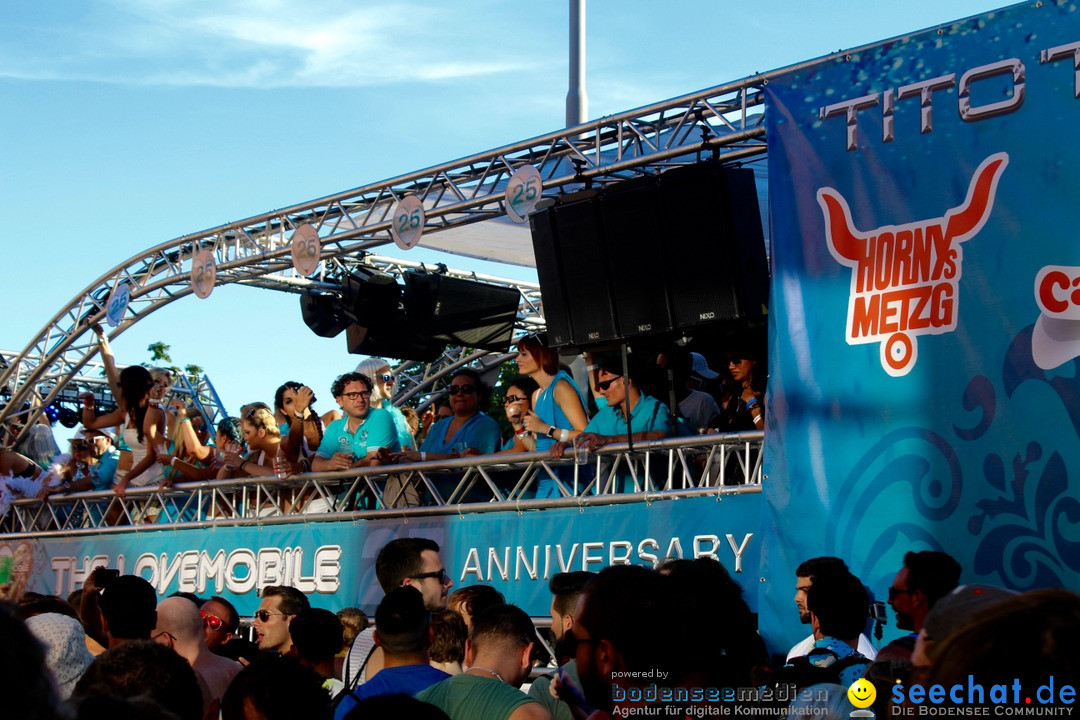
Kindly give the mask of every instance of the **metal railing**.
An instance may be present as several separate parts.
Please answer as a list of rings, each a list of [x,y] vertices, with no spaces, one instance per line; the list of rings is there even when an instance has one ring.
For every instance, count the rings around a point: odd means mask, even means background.
[[[570,458],[555,460],[543,452],[487,455],[445,461],[403,464],[278,478],[273,476],[185,483],[166,488],[128,488],[124,497],[103,491],[50,495],[46,500],[18,499],[0,522],[0,537],[40,537],[220,526],[275,524],[381,517],[401,517],[628,503],[697,495],[760,492],[762,478],[761,457],[763,431],[674,438],[643,443],[607,445],[581,465]],[[554,497],[536,498],[536,489],[542,481],[554,488]]]

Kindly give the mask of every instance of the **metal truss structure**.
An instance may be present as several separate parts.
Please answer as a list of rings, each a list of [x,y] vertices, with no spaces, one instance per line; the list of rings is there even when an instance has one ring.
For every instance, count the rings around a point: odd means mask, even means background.
[[[45,393],[53,401],[78,407],[78,395],[84,391],[94,392],[98,406],[102,410],[115,405],[105,374],[104,363],[88,360],[81,368],[82,374],[69,377],[56,393],[49,392]],[[176,375],[176,382],[170,390],[171,396],[180,398],[203,415],[212,426],[225,417],[227,413],[208,375],[205,373],[193,380],[181,373]],[[0,350],[0,360],[6,365],[16,360],[19,355],[10,351]],[[39,382],[48,389],[58,381],[55,377],[46,376]],[[15,417],[23,414],[20,407],[14,407],[8,417]],[[117,369],[121,370],[127,366],[117,364]]]
[[[87,286],[60,310],[0,374],[0,388],[10,388],[12,399],[0,413],[0,423],[41,387],[46,406],[97,350],[86,324],[102,320],[111,290],[126,282],[132,296],[125,317],[110,337],[114,337],[158,308],[192,293],[192,266],[196,253],[210,250],[216,265],[216,284],[244,283],[307,288],[332,280],[335,262],[389,243],[393,208],[404,196],[417,196],[425,207],[425,235],[506,215],[505,185],[515,171],[530,164],[540,172],[544,193],[550,195],[587,185],[601,185],[711,156],[731,164],[765,155],[764,86],[771,74],[763,74],[559,131],[391,179],[195,233],[155,246],[113,268]],[[309,224],[318,235],[323,262],[313,278],[300,277],[292,270],[291,239],[297,228]],[[46,377],[54,382],[43,387]]]
[[[492,455],[439,462],[416,463],[278,478],[272,476],[178,484],[168,489],[129,487],[123,499],[108,491],[50,495],[46,500],[17,500],[0,523],[0,534],[9,539],[219,526],[278,524],[392,516],[397,517],[639,502],[706,494],[721,497],[727,493],[760,492],[762,431],[659,440],[635,445],[632,450],[625,444],[607,446],[578,464],[573,458],[554,462],[546,452]],[[559,497],[532,500],[538,481],[550,477],[558,489]]]

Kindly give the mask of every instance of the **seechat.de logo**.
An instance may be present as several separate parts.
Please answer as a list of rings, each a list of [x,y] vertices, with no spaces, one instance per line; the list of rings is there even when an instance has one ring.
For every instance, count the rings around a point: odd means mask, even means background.
[[[1076,698],[1076,687],[1050,675],[1047,682],[1034,690],[1023,687],[1019,679],[1014,678],[1011,683],[985,686],[969,674],[966,683],[957,683],[950,686],[913,684],[908,686],[899,683],[892,686],[893,715],[963,715],[1026,716],[1071,715]],[[972,712],[973,708],[982,712]]]

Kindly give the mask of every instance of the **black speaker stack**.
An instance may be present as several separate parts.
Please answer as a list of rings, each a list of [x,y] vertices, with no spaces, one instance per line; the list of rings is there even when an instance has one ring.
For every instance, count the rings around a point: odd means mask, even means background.
[[[405,286],[400,285],[393,276],[371,268],[357,268],[346,277],[338,293],[314,293],[301,295],[301,310],[305,322],[313,332],[324,337],[335,337],[345,329],[348,353],[422,361],[435,360],[449,344],[504,353],[509,348],[520,300],[519,290],[440,274],[410,271],[405,276]]]
[[[529,216],[550,346],[560,348],[588,348],[642,336],[687,331],[699,325],[761,319],[768,302],[769,273],[753,171],[706,162],[673,169],[659,174],[609,185],[602,190],[563,195],[555,205]]]

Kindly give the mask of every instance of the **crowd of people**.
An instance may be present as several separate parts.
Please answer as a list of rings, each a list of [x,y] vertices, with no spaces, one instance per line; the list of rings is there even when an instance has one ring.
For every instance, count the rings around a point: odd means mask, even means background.
[[[358,607],[332,611],[312,606],[306,594],[291,586],[264,586],[250,626],[255,640],[244,639],[241,618],[227,598],[177,594],[160,600],[148,581],[99,567],[69,599],[27,593],[0,606],[2,670],[8,685],[5,710],[17,718],[322,719],[408,718],[601,720],[626,716],[704,717],[720,706],[762,708],[840,718],[870,703],[878,717],[912,713],[931,698],[940,706],[1025,705],[1024,697],[1036,696],[1046,708],[1072,706],[1080,667],[1072,652],[1080,638],[1080,596],[1063,588],[1016,592],[992,586],[959,584],[963,568],[945,552],[908,552],[885,593],[902,636],[879,649],[864,635],[875,619],[871,594],[840,557],[810,558],[796,569],[794,611],[811,632],[785,654],[782,648],[767,648],[740,585],[714,558],[669,559],[656,566],[614,565],[597,572],[565,572],[550,577],[550,626],[538,630],[529,616],[488,585],[472,585],[454,591],[436,542],[419,536],[393,539],[379,551],[374,570],[384,594],[371,623]],[[864,681],[875,689],[862,704],[847,693]]]
[[[489,415],[491,390],[476,369],[459,367],[440,391],[445,401],[422,413],[392,403],[396,377],[385,359],[369,358],[336,379],[329,391],[338,407],[319,413],[314,391],[302,382],[287,381],[277,389],[272,405],[256,402],[242,406],[239,417],[224,417],[212,431],[202,413],[178,399],[166,402],[173,379],[169,370],[130,365],[119,372],[104,332],[95,327],[116,409],[99,412],[93,392],[79,395],[82,426],[72,439],[69,453],[36,450],[36,456],[26,456],[16,447],[0,447],[0,516],[17,497],[38,497],[84,490],[111,490],[122,498],[129,488],[153,486],[165,488],[177,482],[336,471],[402,463],[431,462],[498,453],[546,451],[559,460],[568,452],[591,452],[610,443],[643,441],[717,431],[731,432],[764,428],[764,368],[761,350],[746,340],[728,350],[726,372],[713,371],[703,355],[673,345],[645,363],[640,357],[627,365],[620,356],[584,355],[589,385],[583,389],[539,335],[519,337],[516,346],[517,375],[498,388],[504,417]],[[423,504],[423,487],[387,484],[395,507]],[[539,477],[531,494],[539,498],[559,496],[559,475]],[[22,439],[38,445],[49,426],[38,425]],[[319,500],[293,497],[293,506]],[[633,483],[622,481],[621,490],[633,490]],[[117,507],[112,522],[122,521]]]

